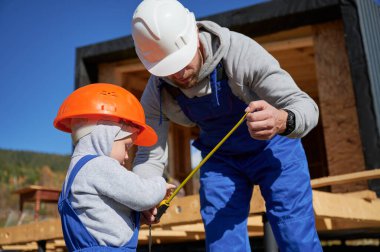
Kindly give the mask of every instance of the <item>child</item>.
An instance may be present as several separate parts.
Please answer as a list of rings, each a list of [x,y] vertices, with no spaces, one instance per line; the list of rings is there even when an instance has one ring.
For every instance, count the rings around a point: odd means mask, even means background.
[[[146,125],[144,112],[140,103],[133,95],[126,90],[116,85],[100,83],[85,86],[74,91],[62,104],[54,121],[54,125],[57,129],[71,133],[75,147],[60,197],[58,205],[61,218],[64,237],[68,251],[105,251],[112,250],[135,251],[137,246],[140,212],[154,208],[165,196],[168,190],[175,187],[166,183],[162,177],[142,178],[127,170],[123,165],[128,156],[127,152],[133,144],[144,146],[150,146],[156,144],[157,136],[153,129]]]

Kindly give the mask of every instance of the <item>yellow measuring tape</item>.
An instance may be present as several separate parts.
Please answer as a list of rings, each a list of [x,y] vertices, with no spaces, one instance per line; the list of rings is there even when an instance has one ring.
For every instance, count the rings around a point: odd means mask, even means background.
[[[230,136],[241,124],[245,119],[247,115],[250,112],[248,112],[244,114],[244,115],[238,122],[227,134],[208,154],[192,171],[185,179],[176,189],[171,195],[168,199],[163,200],[159,205],[158,209],[157,210],[156,220],[159,221],[161,217],[166,211],[168,207],[169,207],[172,200],[184,186],[192,177],[203,165],[219,148]]]

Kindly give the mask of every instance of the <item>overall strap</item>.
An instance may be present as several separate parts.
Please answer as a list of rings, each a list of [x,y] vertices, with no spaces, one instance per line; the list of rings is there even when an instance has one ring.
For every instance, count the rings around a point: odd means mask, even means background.
[[[82,167],[89,161],[98,156],[96,155],[87,155],[83,157],[75,164],[75,165],[72,170],[67,181],[67,183],[66,187],[64,191],[63,198],[67,198],[68,197],[70,192],[71,192],[71,187],[74,180],[77,174]]]

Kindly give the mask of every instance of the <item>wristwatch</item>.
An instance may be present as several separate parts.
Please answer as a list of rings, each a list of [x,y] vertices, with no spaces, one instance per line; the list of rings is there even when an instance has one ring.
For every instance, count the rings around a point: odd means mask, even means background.
[[[295,118],[295,114],[291,111],[287,109],[282,109],[288,113],[286,124],[286,128],[284,132],[279,134],[279,135],[284,136],[286,136],[293,132],[295,128],[295,122],[296,124]]]

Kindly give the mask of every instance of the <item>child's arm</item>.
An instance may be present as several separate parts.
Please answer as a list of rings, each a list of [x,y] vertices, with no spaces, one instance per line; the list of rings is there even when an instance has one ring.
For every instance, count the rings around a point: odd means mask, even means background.
[[[150,209],[160,203],[165,196],[166,192],[166,182],[162,177],[158,176],[147,178],[142,178],[121,166],[114,160],[107,157],[99,157],[97,162],[93,164],[88,173],[88,178],[85,179],[92,185],[99,194],[106,196],[136,211],[142,211]]]

